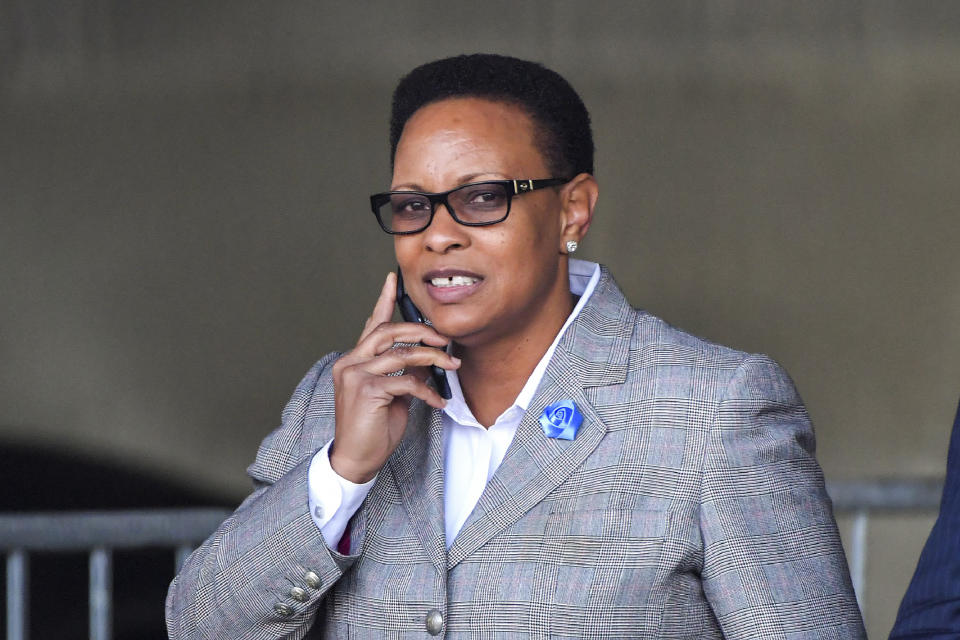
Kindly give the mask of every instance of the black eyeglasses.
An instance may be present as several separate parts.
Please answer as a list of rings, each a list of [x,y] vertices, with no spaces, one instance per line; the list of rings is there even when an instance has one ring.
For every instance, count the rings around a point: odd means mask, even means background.
[[[391,191],[370,196],[371,208],[383,230],[389,234],[402,235],[414,234],[425,230],[431,223],[438,204],[443,204],[456,222],[469,226],[485,226],[502,222],[509,214],[512,197],[543,188],[567,183],[570,179],[558,178],[529,180],[498,180],[469,183],[443,193],[433,193],[410,191]]]

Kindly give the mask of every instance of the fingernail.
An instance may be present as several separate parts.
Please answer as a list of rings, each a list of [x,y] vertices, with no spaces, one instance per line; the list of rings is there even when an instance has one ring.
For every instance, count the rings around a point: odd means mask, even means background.
[[[453,356],[451,356],[451,360],[457,365],[459,366],[461,363],[462,362],[460,358]]]

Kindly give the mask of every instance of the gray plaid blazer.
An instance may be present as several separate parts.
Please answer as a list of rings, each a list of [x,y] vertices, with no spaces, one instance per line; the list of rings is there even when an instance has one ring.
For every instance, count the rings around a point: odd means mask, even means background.
[[[441,413],[415,401],[407,433],[352,521],[349,555],[328,550],[307,509],[309,459],[335,433],[331,354],[319,361],[303,379],[283,413],[282,426],[265,439],[249,472],[257,488],[190,558],[169,588],[166,619],[171,638],[373,638],[429,638],[428,628],[447,638],[687,638],[840,639],[865,637],[831,507],[814,453],[814,437],[808,416],[787,374],[767,357],[741,353],[695,338],[630,307],[605,268],[596,290],[563,339],[503,461],[448,552],[444,541]],[[574,441],[546,438],[537,420],[546,404],[572,398],[585,419]]]

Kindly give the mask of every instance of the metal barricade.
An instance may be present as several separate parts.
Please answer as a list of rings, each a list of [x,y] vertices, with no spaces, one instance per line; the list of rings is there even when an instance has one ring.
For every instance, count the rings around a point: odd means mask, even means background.
[[[827,482],[827,489],[832,499],[835,512],[852,516],[850,539],[846,549],[852,581],[861,611],[864,612],[867,564],[867,539],[870,513],[876,512],[933,511],[938,510],[944,482],[942,478],[913,479],[887,479],[835,482]]]
[[[223,509],[193,508],[189,509],[100,512],[72,512],[0,514],[0,547],[6,552],[7,640],[26,640],[29,636],[28,620],[29,553],[35,551],[87,551],[89,555],[89,637],[93,640],[110,640],[112,631],[112,550],[169,546],[174,549],[174,570],[178,570],[194,546],[206,538],[231,512]],[[877,512],[929,511],[938,509],[943,486],[943,479],[888,479],[864,481],[830,482],[827,487],[837,514],[851,514],[853,518],[847,553],[853,582],[862,610],[866,585],[868,528],[870,513]]]
[[[29,553],[37,551],[71,552],[87,551],[89,555],[89,637],[93,640],[109,640],[112,635],[112,551],[116,549],[159,548],[174,548],[171,577],[189,554],[194,546],[206,538],[231,512],[224,509],[193,508],[189,509],[98,512],[47,512],[12,514],[0,514],[0,547],[6,552],[7,640],[26,640],[29,636]]]

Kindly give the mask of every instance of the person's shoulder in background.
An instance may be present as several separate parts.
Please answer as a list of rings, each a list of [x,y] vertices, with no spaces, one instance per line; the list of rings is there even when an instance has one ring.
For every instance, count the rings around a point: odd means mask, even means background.
[[[923,549],[913,577],[901,604],[896,621],[890,636],[890,640],[943,640],[960,638],[960,407],[953,428],[948,456],[946,479],[938,518]]]

